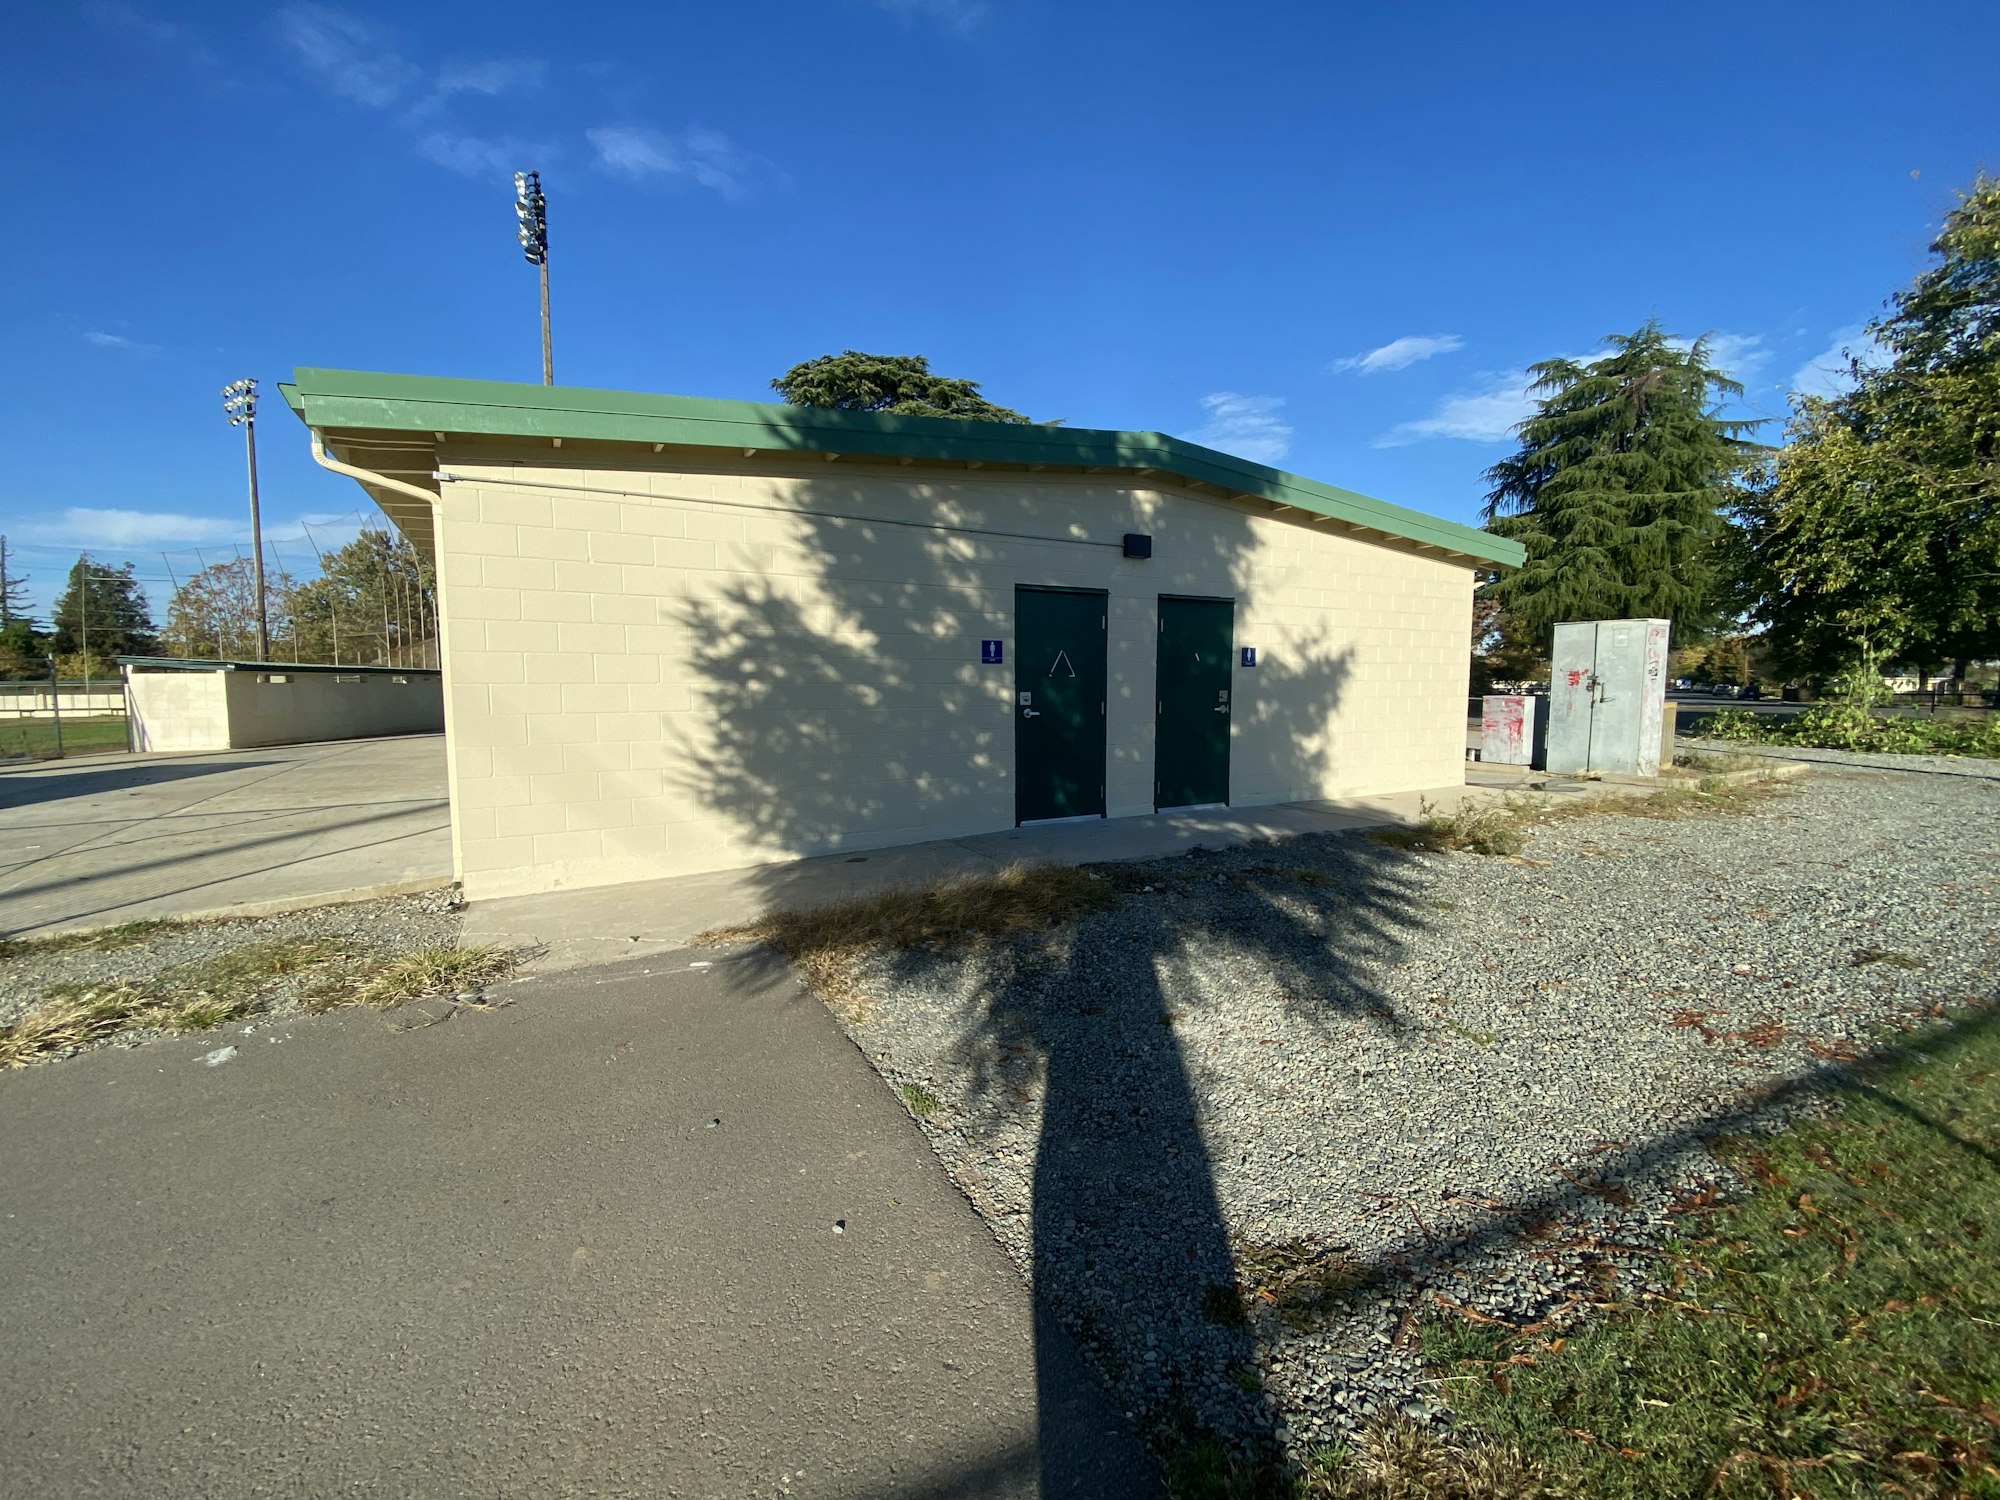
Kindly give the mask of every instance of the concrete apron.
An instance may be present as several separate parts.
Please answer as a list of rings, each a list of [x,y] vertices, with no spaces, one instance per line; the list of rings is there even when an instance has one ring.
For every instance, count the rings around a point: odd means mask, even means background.
[[[1313,833],[1344,832],[1416,822],[1427,808],[1451,812],[1467,801],[1494,800],[1524,789],[1524,777],[1510,768],[1466,767],[1466,784],[1380,797],[1174,813],[1029,828],[690,876],[473,902],[467,909],[462,942],[538,948],[529,971],[552,972],[668,951],[713,928],[746,923],[771,910],[803,909],[870,894],[894,886],[919,886],[953,876],[990,874],[1017,862],[1074,864],[1163,857],[1201,846],[1222,847]],[[1539,790],[1556,797],[1645,794],[1643,789],[1535,775]]]

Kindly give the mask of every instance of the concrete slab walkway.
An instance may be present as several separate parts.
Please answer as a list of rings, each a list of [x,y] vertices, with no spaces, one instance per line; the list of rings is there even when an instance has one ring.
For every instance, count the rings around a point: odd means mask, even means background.
[[[1037,1319],[1026,1287],[892,1096],[824,1009],[780,969],[749,957],[710,964],[631,964],[512,985],[512,1006],[398,1034],[373,1012],[298,1019],[256,1031],[173,1039],[0,1076],[0,1268],[0,1470],[7,1493],[173,1499],[229,1495],[797,1497],[893,1500],[1158,1495],[1156,1471],[1061,1330]],[[226,1042],[238,1053],[219,1067],[201,1059]]]
[[[120,755],[0,768],[0,936],[19,936],[110,925],[142,918],[255,912],[450,882],[452,869],[443,736],[427,735],[191,755]]]
[[[543,947],[532,967],[547,972],[673,950],[700,932],[753,919],[767,910],[804,908],[863,895],[895,885],[919,885],[955,875],[991,873],[1012,863],[1076,863],[1157,857],[1201,846],[1220,847],[1316,832],[1341,832],[1413,821],[1425,804],[1451,811],[1466,798],[1499,797],[1524,786],[1522,774],[1468,765],[1464,785],[1380,797],[1174,813],[1028,828],[845,855],[839,854],[701,875],[474,902],[465,913],[465,942]],[[1588,782],[1556,782],[1549,791],[1583,796],[1600,795],[1605,789]]]

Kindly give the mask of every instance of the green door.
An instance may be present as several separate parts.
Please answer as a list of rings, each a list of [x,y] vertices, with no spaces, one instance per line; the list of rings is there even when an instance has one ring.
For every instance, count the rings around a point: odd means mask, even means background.
[[[1106,753],[1105,702],[1107,675],[1105,594],[1023,588],[1016,591],[1015,706],[1016,811],[1018,823],[1104,814]]]
[[[1159,601],[1156,720],[1156,809],[1228,803],[1233,636],[1232,601],[1162,597]]]

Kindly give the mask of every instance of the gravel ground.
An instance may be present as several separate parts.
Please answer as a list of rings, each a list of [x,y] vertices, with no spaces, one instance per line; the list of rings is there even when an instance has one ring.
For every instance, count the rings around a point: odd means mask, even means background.
[[[1578,1317],[1591,1299],[1641,1284],[1678,1199],[1727,1180],[1699,1140],[1714,1129],[1766,1129],[1791,1108],[1784,1085],[1823,1076],[1888,1026],[1995,996],[2000,893],[2000,782],[1971,776],[1818,773],[1794,792],[1736,817],[1671,821],[1605,816],[1543,828],[1520,860],[1396,853],[1363,838],[1330,836],[1092,870],[1124,897],[1055,946],[1027,939],[973,956],[880,955],[858,976],[869,1008],[852,1035],[917,1114],[946,1167],[1139,1421],[1159,1438],[1197,1423],[1241,1447],[1301,1453],[1351,1436],[1382,1411],[1446,1422],[1445,1396],[1417,1357],[1414,1315],[1446,1302],[1512,1322]]]
[[[443,890],[350,904],[325,905],[282,915],[163,925],[147,929],[122,945],[66,946],[62,943],[28,943],[10,954],[0,949],[0,1025],[11,1023],[24,1011],[56,990],[152,980],[168,970],[219,958],[253,944],[327,939],[348,950],[383,956],[456,945],[462,919],[456,890]],[[274,1017],[297,1013],[299,993],[315,981],[315,973],[303,973],[274,981],[265,1014]],[[136,1045],[154,1033],[130,1031],[99,1045]]]

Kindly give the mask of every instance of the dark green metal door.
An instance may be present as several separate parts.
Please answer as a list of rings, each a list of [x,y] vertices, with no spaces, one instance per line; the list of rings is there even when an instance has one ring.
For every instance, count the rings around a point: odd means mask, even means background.
[[[1016,590],[1016,676],[1015,729],[1017,822],[1095,815],[1105,812],[1106,595],[1025,588]]]
[[[1230,601],[1162,597],[1159,601],[1156,724],[1156,808],[1171,808],[1228,802],[1234,604]]]

